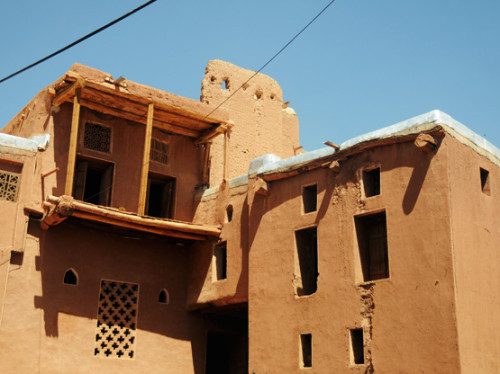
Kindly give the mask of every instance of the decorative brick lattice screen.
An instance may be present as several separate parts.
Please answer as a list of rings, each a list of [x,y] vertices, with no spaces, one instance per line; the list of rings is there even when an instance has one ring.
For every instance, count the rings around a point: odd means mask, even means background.
[[[84,146],[85,148],[108,153],[110,152],[111,134],[111,128],[99,125],[97,124],[87,123],[85,124],[84,139]]]
[[[107,357],[133,359],[135,351],[136,332],[139,284],[102,280],[101,284],[98,308],[94,355],[102,357]]]
[[[166,143],[153,138],[151,141],[151,144],[150,159],[164,164],[168,164],[168,153],[169,145]]]
[[[18,190],[20,175],[15,173],[4,172],[0,172],[0,200],[5,200],[13,202],[17,201]]]

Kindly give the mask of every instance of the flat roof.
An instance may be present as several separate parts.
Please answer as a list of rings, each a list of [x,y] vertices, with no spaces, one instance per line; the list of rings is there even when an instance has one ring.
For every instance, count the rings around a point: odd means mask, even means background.
[[[81,106],[117,117],[143,124],[147,122],[149,105],[153,103],[153,126],[173,134],[181,135],[205,141],[216,135],[221,131],[220,127],[225,127],[229,121],[228,113],[224,110],[215,106],[191,99],[183,97],[121,78],[115,79],[107,73],[79,64],[74,64],[64,76],[54,83],[55,96],[53,100],[54,105],[58,106],[65,102],[72,102],[77,90],[80,90],[80,102]]]
[[[344,142],[336,149],[329,147],[322,148],[285,159],[273,154],[268,154],[254,159],[250,164],[248,174],[240,176],[229,181],[229,187],[235,187],[248,183],[248,178],[259,176],[264,177],[297,170],[307,165],[320,162],[329,159],[336,154],[342,152],[347,152],[361,145],[386,139],[413,135],[439,128],[443,129],[450,135],[500,167],[500,149],[470,129],[447,114],[439,110],[433,110],[426,113],[368,133],[355,137]],[[203,194],[204,197],[212,194],[219,190],[217,186],[206,190]]]

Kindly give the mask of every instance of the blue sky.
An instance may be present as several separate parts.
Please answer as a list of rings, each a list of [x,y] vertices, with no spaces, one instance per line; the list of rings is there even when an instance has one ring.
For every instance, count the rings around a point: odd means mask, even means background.
[[[277,80],[283,89],[284,97],[298,113],[301,129],[301,143],[307,151],[320,148],[326,139],[338,143],[356,136],[435,109],[444,111],[500,148],[500,67],[500,0],[465,1],[461,0],[336,0],[331,7],[263,72]],[[138,82],[198,100],[206,62],[212,59],[222,59],[252,70],[257,70],[330,1],[280,0],[217,0],[175,1],[159,0],[147,8],[64,53],[0,85],[0,128],[4,125],[41,89],[64,74],[75,61]],[[0,2],[0,74],[2,78],[58,49],[144,3],[146,0],[91,0],[81,1],[59,0],[17,0]]]

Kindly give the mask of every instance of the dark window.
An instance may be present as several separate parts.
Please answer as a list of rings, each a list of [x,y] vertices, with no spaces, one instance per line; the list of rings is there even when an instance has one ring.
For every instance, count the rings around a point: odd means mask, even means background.
[[[64,277],[64,281],[63,279],[64,284],[73,285],[77,285],[78,281],[77,275],[76,272],[72,269],[68,269],[65,274]]]
[[[364,364],[365,362],[364,355],[364,351],[363,330],[361,329],[350,329],[351,354],[351,363],[356,364]]]
[[[363,179],[363,183],[365,195],[367,197],[375,196],[380,194],[380,167],[375,169],[367,170],[363,170],[362,175]]]
[[[298,272],[297,277],[296,291],[298,296],[310,295],[316,292],[317,288],[318,267],[317,256],[317,227],[312,227],[295,231],[296,246],[298,263],[296,267]]]
[[[164,289],[162,289],[159,294],[158,298],[158,302],[161,303],[168,304],[169,300],[167,291]]]
[[[313,212],[317,210],[317,185],[315,184],[313,185],[303,187],[302,194],[303,207],[304,213],[306,213]]]
[[[232,205],[228,205],[226,209],[226,222],[230,222],[232,221],[233,213],[233,207]]]
[[[385,212],[373,214],[359,217],[355,217],[355,223],[361,263],[364,281],[380,279],[389,277],[388,252],[387,237],[386,216]]]
[[[108,206],[110,203],[112,184],[113,168],[112,164],[100,161],[82,159],[78,159],[76,165],[73,192],[73,198],[98,205]]]
[[[102,152],[108,153],[110,152],[111,134],[111,128],[104,126],[90,123],[86,123],[84,133],[84,146],[85,148]]]
[[[490,185],[489,171],[486,170],[482,168],[480,168],[480,172],[481,188],[482,192],[486,194],[486,195],[490,195],[491,194]]]
[[[175,179],[167,177],[149,177],[148,184],[148,188],[146,206],[146,215],[163,218],[173,218],[173,214],[175,191]]]
[[[223,242],[218,244],[214,248],[215,268],[216,276],[217,280],[227,279],[227,242]]]
[[[312,367],[312,335],[310,334],[301,334],[300,336],[301,348],[301,360],[302,358],[301,366],[305,368],[310,367]]]

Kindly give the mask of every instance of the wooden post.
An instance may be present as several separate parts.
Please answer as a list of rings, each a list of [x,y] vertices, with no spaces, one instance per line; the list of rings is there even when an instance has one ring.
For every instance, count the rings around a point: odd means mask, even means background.
[[[228,157],[229,137],[229,129],[225,129],[227,130],[224,133],[224,163],[223,174],[223,178],[224,182],[227,178],[228,170]]]
[[[70,140],[68,155],[68,159],[66,177],[65,191],[65,195],[72,196],[74,174],[75,168],[76,153],[78,137],[79,122],[80,110],[80,89],[75,90],[75,95],[73,99],[73,110],[71,127]]]
[[[150,103],[148,106],[148,110],[146,128],[145,140],[141,174],[140,188],[139,197],[139,203],[138,214],[142,216],[145,212],[145,207],[147,191],[148,178],[149,168],[150,152],[152,132],[153,124],[154,108],[154,104]]]

